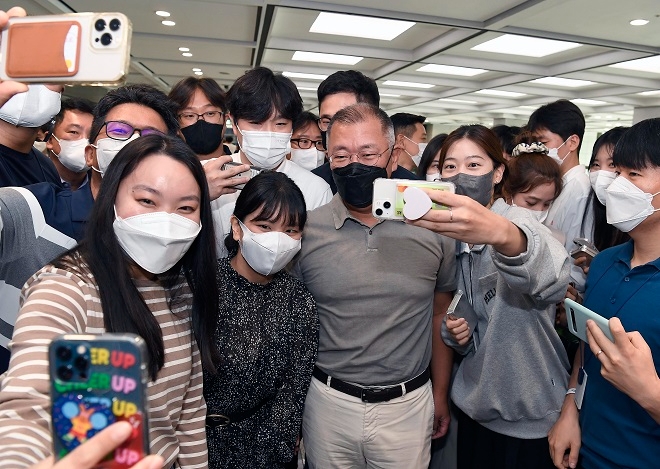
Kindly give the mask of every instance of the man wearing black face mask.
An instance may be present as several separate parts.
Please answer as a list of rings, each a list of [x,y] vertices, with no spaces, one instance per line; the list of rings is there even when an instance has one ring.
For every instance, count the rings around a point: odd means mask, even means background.
[[[445,435],[449,422],[447,393],[453,353],[440,341],[440,327],[455,285],[455,241],[396,221],[375,219],[371,213],[373,182],[378,177],[390,177],[398,166],[392,122],[383,110],[370,104],[360,103],[342,109],[335,114],[328,128],[328,151],[332,173],[338,191],[330,203],[309,212],[300,253],[292,263],[292,273],[303,281],[317,302],[320,324],[318,357],[306,401],[303,419],[303,438],[310,467],[364,468],[376,465],[421,469],[429,466],[431,439]]]

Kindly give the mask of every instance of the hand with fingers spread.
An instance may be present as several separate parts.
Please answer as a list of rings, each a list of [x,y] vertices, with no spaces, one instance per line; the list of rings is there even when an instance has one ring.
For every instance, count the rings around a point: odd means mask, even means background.
[[[407,220],[409,224],[425,228],[469,244],[491,244],[495,250],[505,255],[513,257],[525,251],[527,245],[525,236],[520,229],[507,219],[495,213],[469,197],[438,190],[423,189],[433,201],[451,208],[450,210],[431,210],[418,220],[413,221]]]
[[[601,364],[601,375],[618,389],[629,396],[647,410],[656,421],[660,423],[660,379],[657,373],[650,347],[639,332],[626,332],[619,318],[614,317],[609,320],[610,330],[614,338],[614,342],[609,340],[592,320],[587,320],[587,335],[589,339],[589,347]]]
[[[250,166],[246,164],[235,166],[229,166],[225,168],[225,164],[232,162],[232,157],[228,155],[213,159],[204,165],[204,169],[206,174],[209,190],[211,200],[215,200],[222,195],[234,193],[237,189],[234,186],[247,183],[250,179],[247,177],[234,177],[237,175],[250,169]]]
[[[132,432],[132,426],[127,422],[117,422],[102,431],[81,445],[59,461],[54,461],[53,456],[33,466],[32,469],[91,469],[94,467],[112,451],[116,449],[129,438]],[[160,469],[164,462],[162,456],[151,455],[146,457],[131,467],[133,469]]]

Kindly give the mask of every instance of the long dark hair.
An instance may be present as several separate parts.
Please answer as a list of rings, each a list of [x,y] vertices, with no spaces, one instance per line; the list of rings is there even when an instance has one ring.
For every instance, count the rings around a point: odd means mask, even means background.
[[[434,159],[441,149],[448,135],[444,132],[433,137],[428,143],[422,154],[416,173],[418,177],[425,179],[426,174]]]
[[[114,206],[120,183],[133,172],[142,161],[153,155],[165,155],[185,165],[192,174],[200,188],[200,214],[201,230],[191,247],[177,264],[160,276],[164,285],[171,288],[178,282],[180,272],[184,275],[193,296],[192,315],[192,328],[200,353],[203,367],[214,373],[218,353],[213,345],[212,335],[216,328],[215,320],[218,308],[218,297],[215,273],[216,268],[215,243],[212,217],[205,173],[195,153],[180,139],[157,135],[147,135],[129,143],[116,155],[105,174],[86,227],[85,236],[78,247],[53,262],[56,267],[67,269],[76,268],[80,256],[94,276],[99,291],[104,319],[104,326],[107,332],[128,332],[138,334],[145,340],[149,356],[149,372],[152,380],[156,379],[157,373],[164,365],[164,347],[161,328],[132,281],[130,270],[132,261],[121,248],[114,233],[113,224],[115,219]]]
[[[590,238],[592,233],[585,233],[586,229],[586,223],[588,210],[592,210],[593,216],[593,242],[596,248],[600,251],[620,244],[629,240],[630,238],[628,234],[607,223],[606,208],[600,201],[592,188],[586,206],[581,229],[584,237]],[[612,153],[617,143],[628,129],[628,127],[615,127],[602,134],[595,142],[589,164],[589,170],[594,163],[597,155],[602,147],[609,147]]]
[[[264,171],[250,180],[245,186],[237,199],[233,215],[241,221],[245,221],[246,216],[260,209],[260,213],[255,220],[276,222],[282,220],[288,225],[297,226],[299,230],[303,229],[306,222],[307,215],[304,197],[298,186],[285,174],[273,171]],[[237,253],[239,245],[238,241],[234,240],[232,231],[224,238],[225,246],[230,254]]]

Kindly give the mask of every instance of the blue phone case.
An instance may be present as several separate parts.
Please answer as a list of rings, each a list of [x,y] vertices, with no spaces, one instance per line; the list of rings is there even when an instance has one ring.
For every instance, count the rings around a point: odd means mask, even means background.
[[[139,336],[132,334],[107,334],[102,335],[80,334],[64,334],[53,340],[49,348],[49,363],[51,383],[51,411],[54,454],[56,459],[60,459],[93,436],[116,421],[127,421],[135,428],[131,437],[95,467],[102,469],[129,468],[149,453],[147,396],[146,389],[148,378],[146,367],[146,350],[144,342]]]

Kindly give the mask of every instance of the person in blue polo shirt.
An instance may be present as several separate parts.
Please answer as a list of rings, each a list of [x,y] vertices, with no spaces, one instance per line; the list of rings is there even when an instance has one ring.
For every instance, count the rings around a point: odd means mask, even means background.
[[[660,225],[660,166],[660,117],[643,121],[633,126],[616,145],[613,156],[618,175],[606,191],[607,222],[631,236],[630,241],[606,250],[596,256],[591,264],[587,279],[584,305],[606,318],[612,318],[609,325],[615,341],[611,342],[590,323],[591,341],[582,354],[577,354],[569,387],[578,387],[578,374],[585,389],[579,412],[572,394],[567,395],[560,418],[549,434],[551,453],[557,468],[578,467],[578,451],[580,466],[586,469],[599,468],[656,468],[660,459],[660,385],[657,362],[653,365],[653,356],[660,357],[660,317],[657,306],[660,295],[660,244],[658,234]]]

